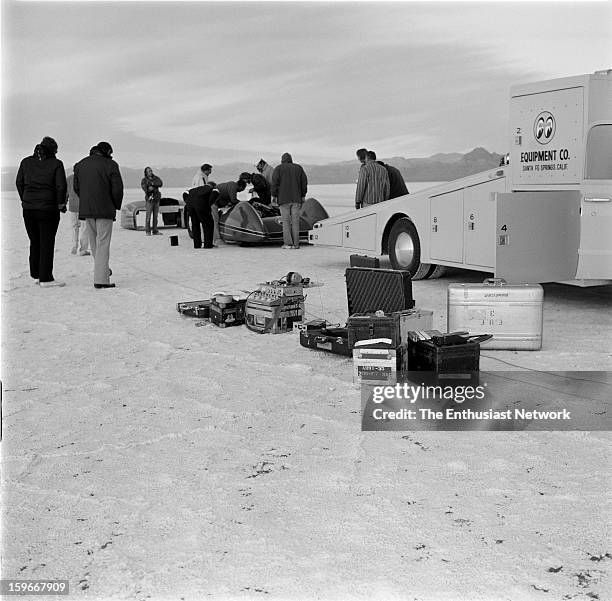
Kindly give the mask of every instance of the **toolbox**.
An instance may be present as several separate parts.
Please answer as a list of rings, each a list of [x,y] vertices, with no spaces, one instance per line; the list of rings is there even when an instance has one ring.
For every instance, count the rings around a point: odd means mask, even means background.
[[[345,274],[348,306],[348,314],[365,313],[371,313],[380,310],[387,314],[413,308],[415,304],[412,295],[412,282],[410,272],[402,270],[382,269],[355,267],[346,268]]]
[[[211,301],[209,300],[182,302],[177,303],[177,311],[183,315],[205,319],[208,319],[210,315],[210,307]]]
[[[385,315],[377,315],[372,313],[364,314],[354,314],[350,316],[347,323],[349,334],[349,344],[352,349],[357,341],[378,338],[390,338],[395,346],[407,343],[409,331],[420,330],[430,330],[433,326],[433,311],[418,309],[410,309],[403,311],[398,311]]]
[[[332,328],[324,327],[319,330],[313,329],[300,331],[300,342],[301,346],[312,349],[326,351],[332,353],[350,357],[352,353],[348,343],[348,329],[345,327],[336,327]]]
[[[542,345],[543,317],[543,287],[538,284],[507,284],[504,279],[487,279],[481,284],[449,284],[448,289],[448,330],[466,330],[473,334],[488,333],[493,334],[493,338],[484,345],[485,350],[503,349],[508,350],[539,350]]]
[[[366,255],[359,255],[355,254],[350,256],[350,267],[363,267],[379,269],[380,265],[380,261],[378,257],[370,257]]]
[[[353,349],[353,382],[357,384],[394,384],[400,381],[407,366],[407,345],[394,345],[390,339],[375,339],[370,341],[359,341],[357,346]]]
[[[400,341],[399,313],[396,312],[388,315],[378,315],[370,313],[366,314],[354,314],[350,316],[347,323],[349,345],[352,350],[358,341],[373,339],[386,338],[391,340],[393,346],[398,346]]]
[[[461,344],[439,345],[430,340],[415,340],[411,338],[408,342],[408,349],[407,370],[409,379],[422,379],[427,383],[432,383],[440,385],[477,385],[479,380],[480,342],[468,342]]]
[[[245,308],[246,300],[241,300],[234,299],[227,302],[219,302],[217,297],[210,300],[210,322],[218,326],[223,327],[238,326],[245,323]]]

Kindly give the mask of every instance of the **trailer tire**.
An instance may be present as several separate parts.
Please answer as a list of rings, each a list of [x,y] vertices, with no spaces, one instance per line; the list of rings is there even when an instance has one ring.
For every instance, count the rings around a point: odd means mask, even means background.
[[[406,270],[410,272],[413,280],[427,279],[435,267],[430,264],[420,262],[420,240],[415,226],[408,218],[401,218],[393,224],[389,235],[388,248],[388,252],[391,264],[394,269]]]

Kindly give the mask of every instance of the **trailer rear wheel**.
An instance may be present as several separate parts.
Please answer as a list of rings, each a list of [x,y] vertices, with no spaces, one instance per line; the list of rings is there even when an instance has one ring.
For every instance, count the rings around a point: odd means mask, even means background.
[[[419,262],[421,253],[419,237],[416,228],[412,222],[406,218],[401,218],[392,227],[389,235],[388,252],[392,267],[396,269],[406,270],[410,272],[413,280],[424,279],[428,277],[434,268],[431,264]]]

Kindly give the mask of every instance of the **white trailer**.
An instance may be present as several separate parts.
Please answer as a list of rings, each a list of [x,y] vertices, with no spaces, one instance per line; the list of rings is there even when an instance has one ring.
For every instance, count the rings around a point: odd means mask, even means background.
[[[608,283],[612,278],[612,70],[591,74],[516,86],[510,89],[509,165],[446,183],[415,193],[340,215],[317,223],[308,235],[312,244],[344,247],[348,250],[389,255],[393,268],[410,270],[414,279],[437,277],[449,266],[493,273],[510,281],[533,282],[567,281],[579,285]]]

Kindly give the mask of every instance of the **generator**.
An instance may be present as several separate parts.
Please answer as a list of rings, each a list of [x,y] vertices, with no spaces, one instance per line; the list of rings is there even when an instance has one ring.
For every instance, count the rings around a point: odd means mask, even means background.
[[[286,283],[279,281],[261,283],[256,291],[251,293],[246,301],[245,314],[246,325],[249,330],[259,333],[268,333],[277,334],[292,331],[294,323],[303,321],[305,298],[302,285]]]

